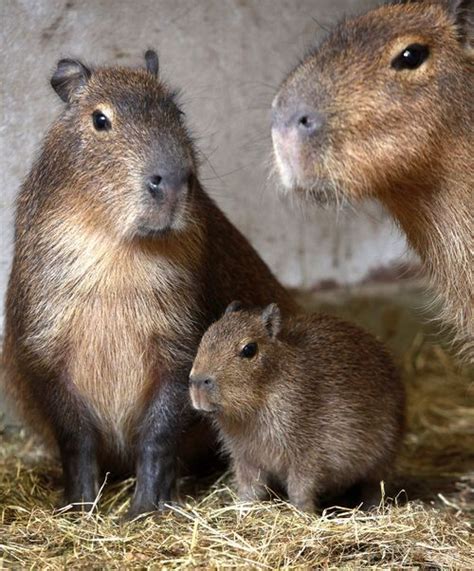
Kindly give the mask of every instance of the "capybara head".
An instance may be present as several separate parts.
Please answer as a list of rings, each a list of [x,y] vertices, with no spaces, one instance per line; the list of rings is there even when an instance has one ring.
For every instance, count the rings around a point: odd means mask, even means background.
[[[278,355],[278,335],[281,325],[281,315],[277,304],[271,304],[262,310],[241,310],[240,302],[232,302],[221,319],[211,325],[202,338],[190,375],[190,396],[194,408],[209,412],[214,412],[229,418],[240,419],[258,409],[265,396],[265,385],[272,380],[273,364]]]
[[[196,169],[196,162],[191,142],[175,94],[158,77],[158,56],[151,50],[145,53],[146,66],[142,69],[122,68],[104,68],[90,69],[78,60],[64,59],[59,61],[51,81],[53,88],[67,105],[56,126],[55,132],[59,134],[57,160],[62,163],[68,162],[71,180],[63,182],[75,196],[71,198],[87,206],[95,213],[100,212],[107,217],[111,230],[125,236],[146,236],[161,235],[173,230],[180,231],[186,224],[186,213]]]
[[[470,108],[472,113],[472,80],[473,0],[427,0],[418,2],[401,2],[382,6],[354,19],[340,22],[315,51],[310,53],[285,80],[273,102],[273,124],[272,129],[276,166],[285,188],[324,202],[338,198],[360,198],[397,190],[407,180],[421,180],[429,170],[430,161],[436,161],[440,149],[468,119],[463,111],[463,99],[470,98]]]

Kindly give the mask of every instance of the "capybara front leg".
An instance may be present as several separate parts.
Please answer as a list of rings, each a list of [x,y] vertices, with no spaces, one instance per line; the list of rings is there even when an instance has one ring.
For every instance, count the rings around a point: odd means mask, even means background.
[[[79,510],[83,509],[88,510],[96,497],[98,489],[98,470],[97,466],[95,440],[88,427],[81,426],[77,426],[74,435],[70,432],[64,433],[58,438],[60,446],[60,452],[63,469],[65,490],[65,501],[69,504],[73,504],[73,508]]]
[[[267,486],[268,484],[268,477],[267,473],[256,466],[240,458],[234,460],[234,467],[235,475],[239,498],[243,501],[255,501],[267,499],[269,494]]]
[[[317,511],[317,492],[318,488],[316,478],[313,474],[305,474],[303,470],[296,467],[290,470],[287,485],[288,498],[290,503],[302,511],[313,513]]]
[[[169,378],[165,383],[161,382],[157,394],[150,405],[143,423],[138,443],[138,450],[136,470],[137,482],[130,509],[127,516],[130,520],[140,514],[162,509],[168,504],[174,500],[177,472],[177,444],[191,417],[187,397],[187,382],[184,383],[176,378]]]
[[[53,429],[59,449],[63,469],[64,487],[64,500],[66,504],[73,504],[73,508],[77,510],[87,510],[95,499],[98,489],[98,470],[96,452],[96,433],[91,415],[82,399],[75,392],[66,373],[54,378],[29,377],[29,385],[33,394],[33,398],[40,402]]]

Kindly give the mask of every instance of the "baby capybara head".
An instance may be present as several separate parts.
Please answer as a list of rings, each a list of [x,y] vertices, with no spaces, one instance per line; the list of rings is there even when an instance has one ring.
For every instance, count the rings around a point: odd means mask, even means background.
[[[242,418],[258,408],[264,397],[266,384],[271,381],[273,365],[278,354],[278,335],[281,324],[281,315],[277,304],[271,304],[263,310],[242,311],[239,302],[232,302],[221,319],[210,326],[202,338],[190,375],[190,394],[192,403],[195,409],[216,413],[229,418]]]
[[[428,0],[417,2],[400,2],[382,6],[354,19],[340,22],[315,51],[310,53],[285,80],[273,102],[273,123],[272,130],[276,167],[285,188],[321,201],[333,200],[339,197],[358,198],[386,192],[394,192],[408,179],[421,179],[429,170],[430,161],[435,161],[443,144],[455,135],[459,125],[468,120],[462,111],[463,99],[472,98],[472,0]]]
[[[91,218],[100,213],[107,220],[112,231],[127,236],[146,236],[161,235],[173,230],[178,231],[186,225],[186,213],[196,169],[196,163],[191,142],[174,92],[158,77],[158,58],[155,52],[149,50],[145,55],[146,64],[145,68],[104,68],[90,69],[78,60],[64,59],[59,61],[51,81],[53,87],[66,106],[52,134],[57,136],[57,159],[63,169],[68,166],[67,174],[70,199],[79,203],[78,210],[85,211],[84,206],[92,213]]]

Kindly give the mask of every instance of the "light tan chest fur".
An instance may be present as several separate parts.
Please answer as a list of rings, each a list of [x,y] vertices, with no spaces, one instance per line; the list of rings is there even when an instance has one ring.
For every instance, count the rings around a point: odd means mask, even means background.
[[[55,246],[60,254],[61,263],[52,255],[50,263],[44,265],[43,288],[32,306],[32,327],[29,342],[48,364],[64,367],[69,380],[95,415],[101,428],[106,432],[113,431],[120,441],[129,437],[132,433],[151,383],[159,382],[161,372],[176,357],[170,348],[173,340],[192,335],[195,325],[191,308],[196,306],[192,271],[158,253],[110,243],[102,236],[90,236],[80,244],[69,239]],[[69,245],[71,254],[64,256]]]

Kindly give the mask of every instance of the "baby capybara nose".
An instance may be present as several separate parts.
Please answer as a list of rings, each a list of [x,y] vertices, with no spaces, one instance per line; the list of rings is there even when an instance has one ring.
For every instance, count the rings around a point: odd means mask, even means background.
[[[191,374],[189,378],[189,392],[192,405],[196,410],[210,412],[214,412],[216,409],[216,405],[213,401],[215,397],[215,381],[209,375],[203,375]]]
[[[215,384],[214,380],[207,376],[202,377],[196,376],[191,375],[189,379],[190,385],[198,389],[203,390],[201,389],[208,390],[214,388]]]
[[[147,189],[153,198],[159,201],[163,199],[167,193],[177,193],[186,189],[187,189],[190,181],[191,174],[189,170],[185,169],[169,172],[160,172],[153,174],[147,178],[146,183]]]
[[[286,108],[278,108],[274,109],[272,120],[272,128],[276,131],[294,130],[301,138],[318,134],[324,126],[325,122],[324,114],[318,111],[304,105],[299,105]]]

